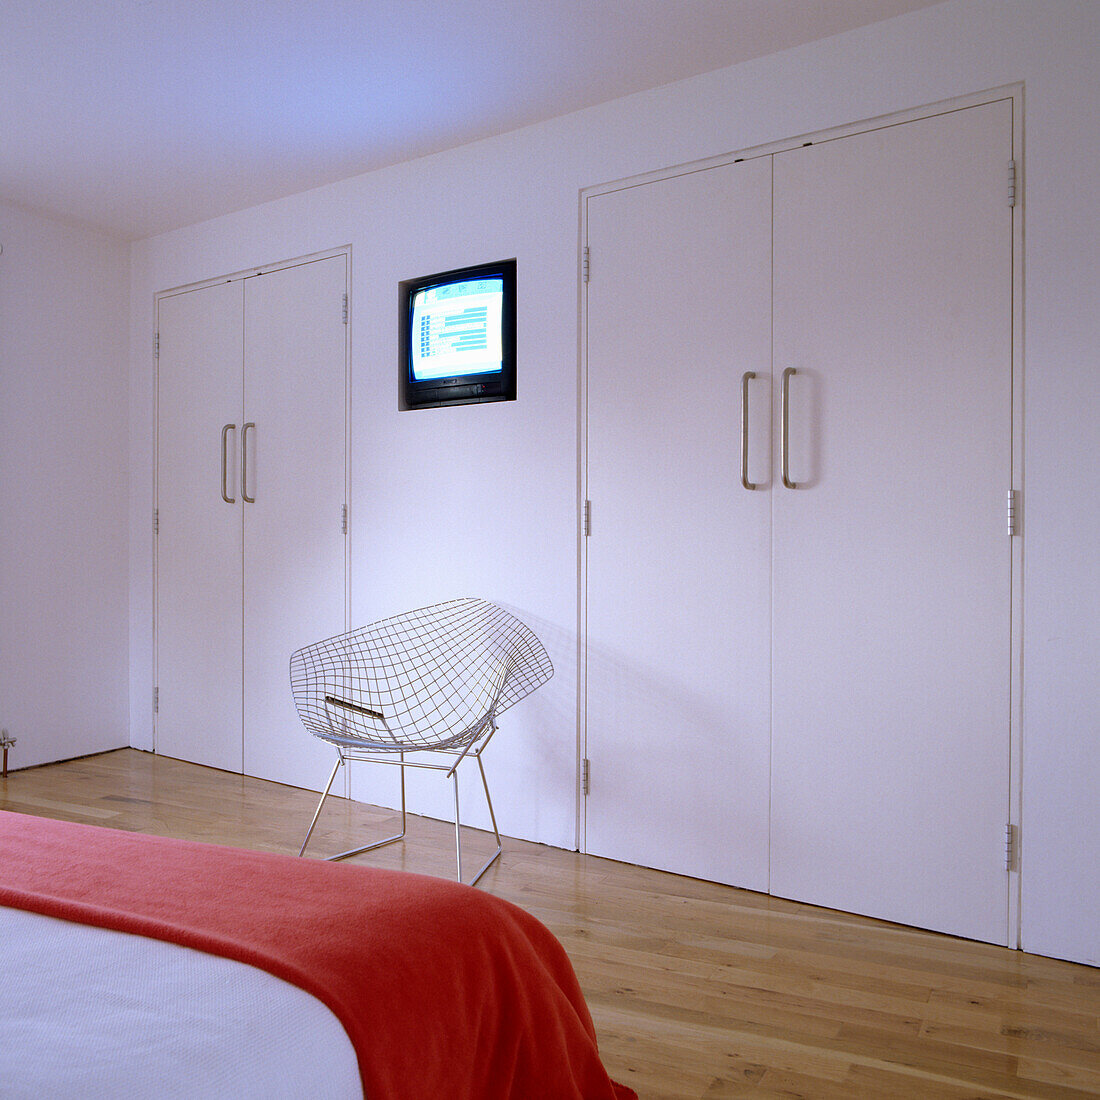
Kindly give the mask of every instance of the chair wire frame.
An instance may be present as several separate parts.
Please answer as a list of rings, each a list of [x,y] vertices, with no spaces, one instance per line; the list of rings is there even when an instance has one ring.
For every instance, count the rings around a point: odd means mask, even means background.
[[[459,810],[458,764],[467,757],[476,758],[496,841],[496,850],[468,884],[473,886],[501,854],[502,844],[480,755],[496,731],[498,716],[552,678],[554,668],[541,642],[524,623],[500,607],[482,599],[463,598],[413,610],[305,647],[292,654],[290,665],[291,690],[299,716],[308,732],[334,746],[338,757],[299,852],[303,855],[339,768],[351,759],[398,765],[401,777],[401,831],[392,836],[327,858],[337,861],[403,839],[406,831],[405,767],[444,771],[454,782],[455,836],[458,880],[464,881]],[[408,754],[441,754],[449,762],[431,762]]]

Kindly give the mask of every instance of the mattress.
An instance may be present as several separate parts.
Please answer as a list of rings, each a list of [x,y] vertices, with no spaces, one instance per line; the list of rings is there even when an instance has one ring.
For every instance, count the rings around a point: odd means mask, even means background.
[[[342,1026],[330,1009],[304,990],[250,965],[169,942],[75,923],[28,911],[0,908],[3,976],[0,980],[0,1096],[7,1100],[79,1097],[83,1100],[163,1100],[204,1098],[358,1100],[363,1096],[356,1053]]]

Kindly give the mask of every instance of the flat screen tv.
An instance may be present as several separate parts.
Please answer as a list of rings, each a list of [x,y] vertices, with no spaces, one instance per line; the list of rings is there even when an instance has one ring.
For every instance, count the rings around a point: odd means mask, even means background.
[[[402,407],[408,409],[516,399],[516,261],[512,259],[444,272],[399,283],[400,362],[402,379]]]

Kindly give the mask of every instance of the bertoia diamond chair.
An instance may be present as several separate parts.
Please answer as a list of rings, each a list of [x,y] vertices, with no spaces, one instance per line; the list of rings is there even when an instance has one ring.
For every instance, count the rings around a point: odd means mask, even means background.
[[[298,713],[307,731],[334,746],[338,757],[301,848],[303,855],[338,769],[351,759],[398,765],[401,773],[401,832],[328,858],[342,859],[403,839],[406,830],[405,767],[415,767],[441,771],[454,781],[455,833],[458,880],[463,881],[457,766],[468,757],[477,761],[496,840],[496,851],[471,880],[473,886],[500,855],[501,841],[480,756],[495,732],[499,715],[550,679],[554,670],[544,647],[530,629],[514,616],[486,600],[463,598],[411,611],[305,647],[293,654],[290,664],[291,686]]]

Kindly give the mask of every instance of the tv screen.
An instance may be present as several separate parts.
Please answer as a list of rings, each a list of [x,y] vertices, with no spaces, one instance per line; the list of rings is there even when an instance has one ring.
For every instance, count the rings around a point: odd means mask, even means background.
[[[515,399],[515,259],[445,272],[400,283],[400,349],[403,407],[412,408]]]

